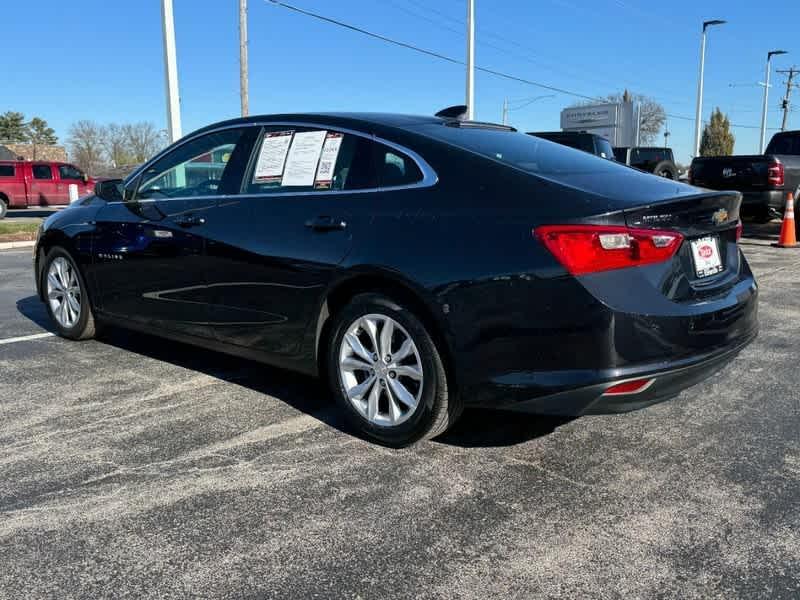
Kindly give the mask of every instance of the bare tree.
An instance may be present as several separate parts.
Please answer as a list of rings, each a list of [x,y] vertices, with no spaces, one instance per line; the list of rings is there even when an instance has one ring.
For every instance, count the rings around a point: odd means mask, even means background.
[[[144,162],[165,146],[165,137],[162,132],[158,130],[154,124],[149,122],[142,122],[133,124],[127,124],[122,127],[126,140],[127,148],[134,162],[139,163]]]
[[[67,141],[72,159],[85,171],[91,174],[96,172],[103,164],[103,134],[101,125],[89,120],[81,120],[74,123],[69,130],[69,136]]]
[[[128,141],[128,136],[126,130],[126,126],[112,123],[102,128],[102,147],[111,166],[115,168],[136,163],[133,157]]]
[[[598,99],[598,101],[612,103],[629,102],[640,103],[641,108],[640,117],[640,143],[644,145],[650,145],[654,143],[658,136],[666,120],[666,113],[664,107],[654,99],[642,94],[632,93],[626,90],[622,93],[615,93]],[[583,102],[577,105],[594,104],[598,102]]]

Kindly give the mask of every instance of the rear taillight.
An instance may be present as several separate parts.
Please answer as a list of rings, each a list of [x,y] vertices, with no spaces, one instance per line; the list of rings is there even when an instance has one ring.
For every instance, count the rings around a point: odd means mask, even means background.
[[[784,164],[775,162],[768,167],[768,175],[767,180],[769,185],[776,186],[776,187],[783,186],[785,181],[784,170]]]
[[[639,266],[662,262],[670,259],[681,245],[684,236],[676,232],[613,226],[579,225],[549,225],[536,228],[534,234],[566,269],[573,275],[580,275],[597,272]]]
[[[737,242],[742,239],[743,233],[743,224],[741,220],[740,219],[737,223],[736,228],[736,240]]]

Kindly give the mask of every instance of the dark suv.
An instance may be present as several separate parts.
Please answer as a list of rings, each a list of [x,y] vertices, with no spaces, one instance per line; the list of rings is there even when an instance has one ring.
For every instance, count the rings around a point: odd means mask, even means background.
[[[617,161],[639,169],[645,171],[670,179],[677,180],[679,175],[677,167],[675,163],[672,149],[667,147],[616,147],[612,150]]]

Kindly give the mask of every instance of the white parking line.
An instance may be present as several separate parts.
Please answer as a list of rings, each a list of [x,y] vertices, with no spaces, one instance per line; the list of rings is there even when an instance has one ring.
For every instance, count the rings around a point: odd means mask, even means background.
[[[42,333],[25,336],[4,339],[0,339],[0,345],[10,344],[20,342],[29,341],[53,336],[56,334],[49,332],[45,332],[47,333]]]

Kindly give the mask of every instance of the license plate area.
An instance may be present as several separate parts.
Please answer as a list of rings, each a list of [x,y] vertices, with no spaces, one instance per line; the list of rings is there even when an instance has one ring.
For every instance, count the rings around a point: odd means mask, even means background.
[[[720,273],[723,269],[719,247],[719,241],[717,236],[709,236],[690,241],[692,257],[696,275],[699,278],[705,278]]]

